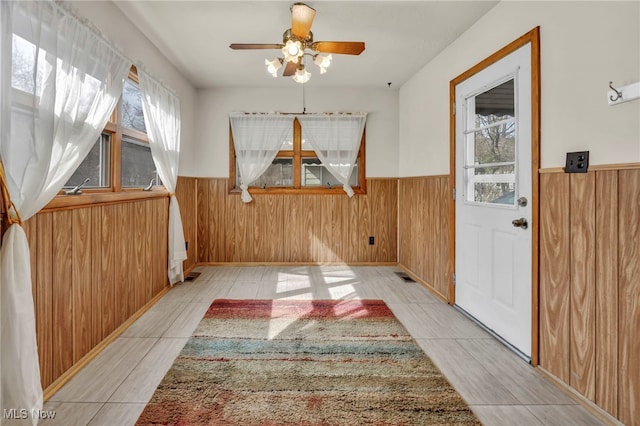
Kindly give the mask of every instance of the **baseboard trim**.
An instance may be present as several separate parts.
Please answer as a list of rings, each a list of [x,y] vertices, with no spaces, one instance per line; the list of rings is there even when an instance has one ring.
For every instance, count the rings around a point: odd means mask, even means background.
[[[625,425],[596,404],[579,393],[575,389],[571,387],[554,375],[539,365],[535,369],[544,377],[586,409],[592,414],[597,417],[605,423],[612,426],[623,426]]]
[[[195,267],[200,266],[397,266],[398,262],[346,262],[348,263],[342,262],[200,262],[195,264]]]
[[[437,297],[443,301],[444,303],[449,304],[449,301],[447,297],[439,292],[430,284],[424,280],[419,277],[408,268],[404,265],[398,262],[397,266],[399,267],[412,278],[418,283],[424,287]]]

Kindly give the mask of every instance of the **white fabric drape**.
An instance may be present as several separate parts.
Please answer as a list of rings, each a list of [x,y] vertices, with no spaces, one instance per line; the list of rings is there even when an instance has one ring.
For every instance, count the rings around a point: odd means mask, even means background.
[[[138,67],[139,82],[142,95],[142,104],[152,156],[161,180],[171,195],[169,213],[168,242],[168,275],[171,286],[177,282],[184,281],[183,262],[187,257],[182,221],[178,201],[175,195],[178,174],[180,147],[180,130],[181,126],[180,113],[180,103],[178,97],[157,81],[148,75],[142,68]]]
[[[366,121],[366,113],[354,113],[352,114],[338,114],[328,115],[324,114],[296,115],[302,127],[302,136],[312,147],[323,165],[339,182],[343,184],[343,189],[350,198],[355,194],[349,183],[357,158]]]
[[[294,117],[289,115],[271,114],[258,114],[230,113],[230,119],[235,150],[241,179],[242,201],[248,204],[252,199],[248,191],[249,185],[259,178],[270,166],[285,141],[292,136]]]
[[[7,190],[14,207],[9,210],[10,222],[14,222],[5,233],[0,251],[0,316],[1,326],[0,363],[1,401],[2,409],[27,409],[30,416],[33,409],[42,409],[42,390],[40,384],[28,242],[18,219],[26,220],[35,214],[55,196],[84,159],[104,127],[122,91],[123,83],[131,64],[94,32],[52,2],[2,1],[0,5],[0,158],[4,166]]]

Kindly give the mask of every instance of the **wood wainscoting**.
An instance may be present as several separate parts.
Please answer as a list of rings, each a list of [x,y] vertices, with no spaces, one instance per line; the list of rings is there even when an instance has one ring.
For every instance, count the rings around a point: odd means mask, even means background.
[[[43,389],[49,387],[164,289],[168,286],[167,269],[167,245],[168,199],[165,195],[158,198],[69,209],[43,211],[24,223],[31,253],[33,291],[35,307],[37,340]]]
[[[179,186],[196,185],[197,263],[257,262],[268,263],[397,263],[397,178],[381,178],[367,179],[367,194],[360,194],[350,198],[343,194],[257,194],[251,203],[243,204],[239,193],[228,193],[228,178],[180,178]],[[374,245],[369,245],[369,236],[375,237]]]
[[[399,240],[399,264],[438,294],[445,300],[449,300],[449,199],[449,175],[444,176],[437,176],[402,178],[399,181],[399,214],[398,218]]]
[[[185,241],[187,246],[187,259],[183,263],[184,272],[190,270],[195,266],[198,261],[197,257],[198,243],[197,239],[196,188],[196,178],[190,177],[178,177],[178,179],[175,193],[179,203],[184,234]]]
[[[635,167],[595,168],[584,174],[567,174],[554,170],[540,172],[540,366],[627,425],[640,425],[640,340],[637,333],[640,328],[640,165]]]

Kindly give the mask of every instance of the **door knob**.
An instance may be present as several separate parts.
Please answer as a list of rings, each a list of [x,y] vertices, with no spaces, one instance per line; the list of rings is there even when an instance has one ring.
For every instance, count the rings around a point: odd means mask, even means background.
[[[528,227],[528,223],[526,219],[527,218],[519,218],[521,219],[516,219],[512,221],[512,225],[515,227],[519,227],[523,229],[527,229]]]

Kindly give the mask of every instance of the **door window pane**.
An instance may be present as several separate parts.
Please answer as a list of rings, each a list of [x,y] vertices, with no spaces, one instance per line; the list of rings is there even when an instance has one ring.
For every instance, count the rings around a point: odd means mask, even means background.
[[[515,183],[503,183],[481,182],[476,182],[474,185],[474,202],[509,205],[514,205]]]
[[[467,100],[467,117],[465,133],[465,184],[466,188],[465,199],[469,202],[499,204],[511,206],[515,205],[516,175],[516,127],[514,81],[511,79]]]
[[[155,179],[155,184],[159,185],[155,166],[149,145],[145,143],[139,142],[133,139],[123,138],[122,143],[122,187],[145,187],[149,185],[152,179]]]
[[[98,139],[87,156],[65,185],[64,188],[72,188],[82,183],[87,178],[91,179],[82,187],[86,188],[98,188],[110,186],[110,158],[111,136],[109,133],[103,133]]]
[[[480,128],[489,125],[508,119],[514,119],[515,115],[514,80],[512,79],[482,93],[475,97],[475,106],[476,128]]]
[[[472,169],[475,175],[474,178],[477,180],[487,179],[491,179],[495,181],[512,181],[516,178],[514,176],[515,166],[513,165],[505,165],[503,166],[489,166],[477,167]]]
[[[514,121],[504,122],[498,125],[474,132],[474,164],[513,162],[515,161],[515,122]]]

